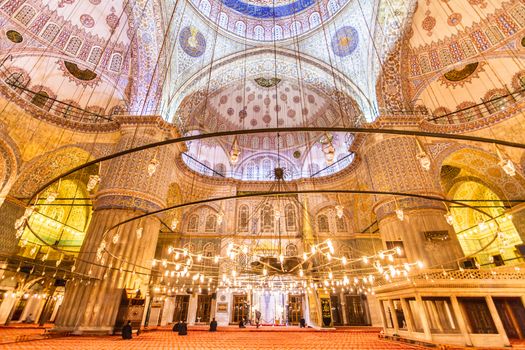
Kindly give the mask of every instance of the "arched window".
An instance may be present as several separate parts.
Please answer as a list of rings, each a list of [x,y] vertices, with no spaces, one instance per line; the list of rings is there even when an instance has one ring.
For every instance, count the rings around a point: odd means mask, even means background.
[[[31,100],[31,103],[40,108],[45,108],[47,101],[48,103],[49,97],[49,96],[47,92],[41,90],[33,96]]]
[[[25,4],[15,16],[14,18],[24,25],[27,26],[36,15],[36,11],[32,6]]]
[[[339,4],[337,0],[329,0],[327,5],[328,11],[328,12],[330,15],[334,15],[339,9]]]
[[[296,230],[296,213],[295,208],[293,204],[288,204],[285,208],[286,221],[286,225],[287,231],[292,231]]]
[[[207,216],[205,226],[205,232],[215,232],[216,230],[217,220],[216,215],[212,214],[211,214]]]
[[[205,0],[201,0],[201,1],[199,5],[199,9],[204,15],[209,16],[211,11],[211,5],[209,1]]]
[[[321,18],[319,13],[317,12],[313,12],[309,17],[309,22],[310,28],[314,28],[321,24]]]
[[[209,242],[204,245],[203,250],[203,256],[209,259],[202,260],[201,264],[205,266],[209,266],[213,264],[213,259],[212,259],[216,254],[215,248],[215,244],[210,242]]]
[[[287,245],[286,248],[285,252],[286,256],[297,256],[298,254],[298,250],[296,245],[292,243],[291,243]]]
[[[214,243],[209,242],[204,245],[203,252],[203,256],[208,257],[213,257],[215,254],[215,247]]]
[[[286,138],[287,147],[292,147],[294,144],[294,139],[292,134],[288,134],[287,133]]]
[[[290,29],[292,36],[297,36],[302,33],[302,23],[298,21],[294,21],[291,26]]]
[[[277,40],[281,40],[283,36],[283,31],[281,26],[277,25],[275,25],[272,29],[272,39]]]
[[[257,137],[253,137],[252,140],[252,148],[254,149],[258,149],[259,147],[259,138]]]
[[[345,218],[343,217],[340,218],[336,216],[336,228],[338,232],[346,232],[347,230]]]
[[[255,164],[251,161],[247,163],[245,167],[245,178],[248,180],[255,179],[256,175],[255,170]]]
[[[183,249],[184,249],[191,253],[195,252],[195,245],[190,242],[183,244]]]
[[[76,55],[77,54],[79,50],[81,45],[82,45],[82,41],[77,37],[72,37],[68,43],[65,49],[66,52],[72,54],[72,55]]]
[[[245,36],[246,32],[246,27],[245,23],[241,21],[237,21],[235,24],[235,33],[240,36],[243,37]]]
[[[49,42],[51,42],[55,39],[58,34],[60,29],[59,26],[53,23],[49,23],[44,30],[41,35],[43,39]]]
[[[102,56],[102,48],[98,47],[93,47],[90,54],[88,58],[88,62],[89,62],[96,65],[99,63],[100,59]]]
[[[268,137],[264,137],[263,140],[263,149],[267,150],[270,149],[270,138]]]
[[[262,208],[261,213],[261,227],[262,231],[270,231],[274,229],[274,214],[273,207],[269,204],[267,204]]]
[[[262,162],[262,172],[261,177],[265,179],[265,178],[269,177],[272,170],[272,163],[270,159],[264,159]]]
[[[329,223],[328,218],[326,215],[322,214],[317,217],[318,232],[329,232]]]
[[[114,54],[112,57],[109,70],[116,72],[119,72],[121,68],[122,62],[122,56],[119,54]]]
[[[239,209],[238,226],[238,230],[242,232],[247,232],[249,227],[249,207],[246,205],[241,205]]]
[[[254,27],[254,36],[256,40],[258,40],[263,41],[265,37],[265,32],[264,27],[263,27],[259,25]]]
[[[188,227],[187,231],[190,232],[196,232],[198,231],[199,221],[199,216],[195,214],[193,215],[191,215],[188,221]]]
[[[219,26],[223,28],[227,28],[228,24],[228,17],[226,13],[222,12],[221,12],[219,16]]]

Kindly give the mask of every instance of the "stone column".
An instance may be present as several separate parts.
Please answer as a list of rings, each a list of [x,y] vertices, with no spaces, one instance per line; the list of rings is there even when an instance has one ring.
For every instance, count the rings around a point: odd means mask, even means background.
[[[96,194],[92,219],[75,265],[76,272],[92,276],[97,279],[89,282],[69,281],[67,285],[63,304],[56,322],[56,329],[72,331],[77,334],[88,333],[112,333],[115,324],[123,289],[140,289],[143,296],[147,296],[147,288],[151,263],[154,256],[160,225],[158,218],[152,217],[132,221],[110,232],[105,232],[114,225],[147,212],[154,211],[164,206],[170,181],[171,167],[175,154],[175,146],[166,146],[156,149],[149,149],[110,160],[107,164],[102,164],[101,183]],[[116,146],[115,152],[159,141],[169,136],[168,132],[160,128],[159,118],[121,118],[121,138]],[[155,157],[160,163],[156,171],[151,177],[147,171],[148,164]],[[106,244],[106,249],[112,254],[104,253],[102,257],[97,257],[97,250],[103,240]],[[137,228],[143,228],[141,238],[137,234]],[[119,238],[116,244],[113,240],[118,233]]]
[[[426,267],[458,267],[451,261],[464,256],[453,228],[446,221],[444,215],[446,211],[445,205],[440,201],[436,201],[404,196],[398,197],[384,195],[376,196],[374,210],[377,217],[380,232],[385,249],[388,241],[403,241],[405,254],[408,262],[422,261]],[[375,190],[389,192],[397,192],[442,197],[441,190],[438,180],[439,170],[432,164],[429,171],[424,171],[416,157],[417,151],[415,138],[394,136],[388,137],[379,135],[372,137],[364,155],[365,165],[369,174],[370,187]],[[404,221],[397,218],[396,209],[402,209],[404,213]]]

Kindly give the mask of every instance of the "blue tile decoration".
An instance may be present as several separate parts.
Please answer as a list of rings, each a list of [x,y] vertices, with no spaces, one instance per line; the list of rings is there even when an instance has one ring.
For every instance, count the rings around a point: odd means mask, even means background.
[[[344,26],[336,31],[336,32],[332,38],[331,44],[334,54],[340,57],[344,57],[349,55],[353,53],[356,49],[358,45],[359,41],[359,33],[354,27],[350,26]]]
[[[278,18],[290,16],[298,13],[306,9],[315,4],[315,0],[297,0],[285,5],[273,6],[263,6],[247,3],[240,0],[222,0],[225,6],[247,16],[264,19],[271,18]]]
[[[206,40],[203,34],[196,28],[192,26],[187,26],[180,31],[179,38],[180,45],[185,53],[192,57],[199,57],[205,52],[206,48]]]

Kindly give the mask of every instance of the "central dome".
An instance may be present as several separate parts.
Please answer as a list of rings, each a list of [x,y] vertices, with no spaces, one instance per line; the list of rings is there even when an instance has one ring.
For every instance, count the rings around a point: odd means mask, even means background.
[[[337,13],[349,0],[322,0],[318,1],[310,0],[223,0],[219,1],[199,0],[193,0],[193,5],[198,9],[200,13],[223,29],[236,36],[262,42],[266,41],[283,40],[305,34],[319,27]]]

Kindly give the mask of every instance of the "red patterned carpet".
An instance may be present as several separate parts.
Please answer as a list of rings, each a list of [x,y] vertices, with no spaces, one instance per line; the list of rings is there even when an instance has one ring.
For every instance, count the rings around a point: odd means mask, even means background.
[[[0,349],[63,350],[73,349],[78,350],[90,349],[97,350],[111,349],[120,350],[131,350],[135,349],[144,350],[166,350],[170,349],[201,350],[207,349],[214,350],[246,349],[251,350],[289,350],[296,349],[323,350],[327,349],[334,350],[360,350],[375,349],[379,350],[414,349],[423,349],[416,347],[378,339],[377,334],[369,333],[339,331],[333,332],[257,332],[233,331],[212,333],[199,331],[189,332],[188,336],[179,336],[171,332],[163,331],[143,333],[139,336],[127,341],[123,340],[118,337],[70,337],[39,340],[0,345]]]

